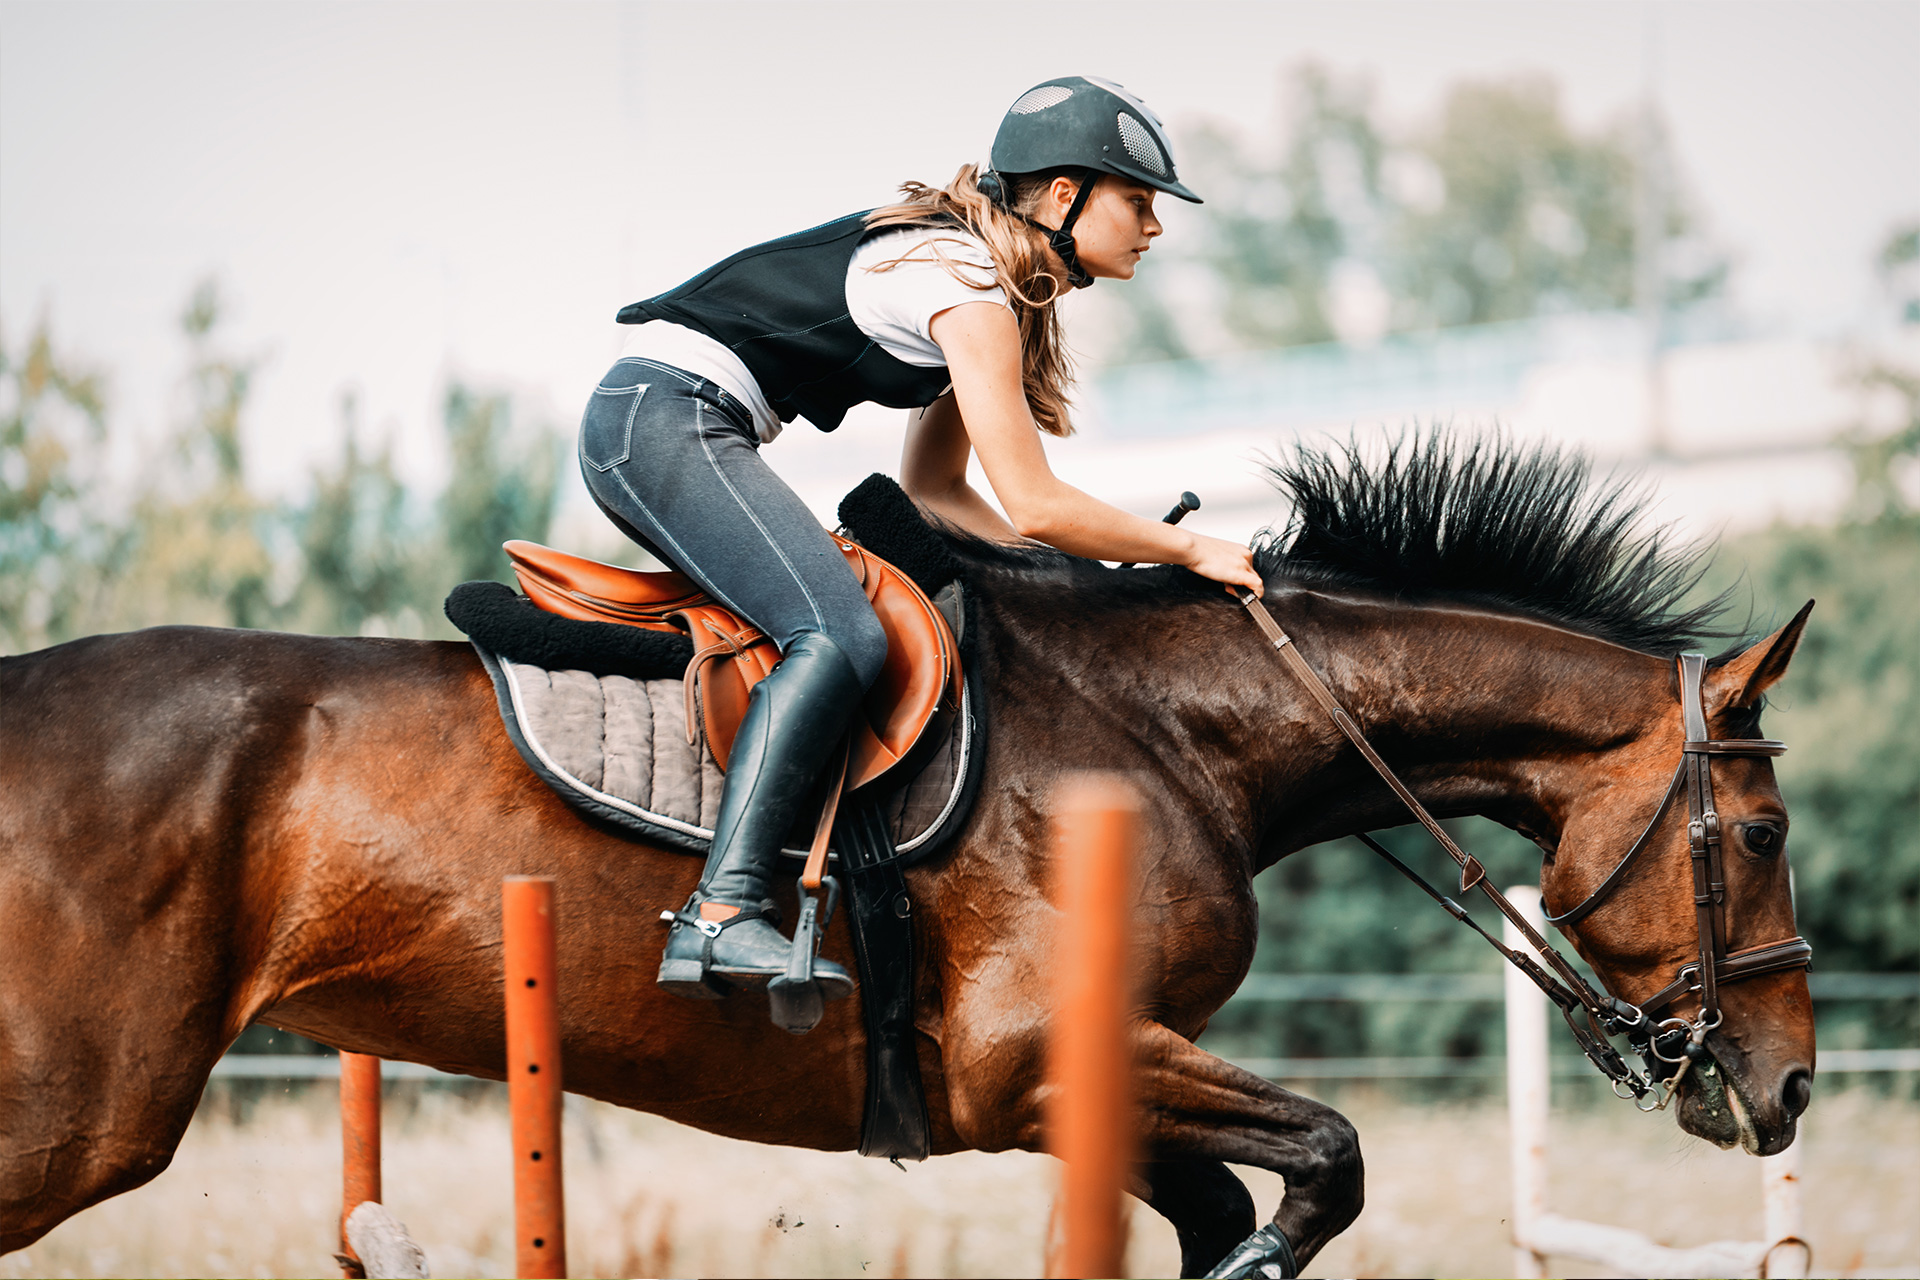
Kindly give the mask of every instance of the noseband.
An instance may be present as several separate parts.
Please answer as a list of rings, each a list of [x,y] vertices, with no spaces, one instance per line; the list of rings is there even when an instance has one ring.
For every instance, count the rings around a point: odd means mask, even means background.
[[[1483,865],[1459,847],[1373,748],[1355,722],[1269,614],[1257,594],[1248,591],[1238,597],[1294,675],[1360,753],[1461,868],[1460,893],[1478,888],[1554,970],[1550,974],[1532,957],[1495,939],[1455,903],[1367,834],[1357,838],[1404,873],[1453,916],[1476,931],[1533,981],[1560,1008],[1576,1042],[1622,1097],[1639,1101],[1658,1091],[1661,1096],[1644,1110],[1665,1109],[1689,1066],[1710,1056],[1703,1040],[1723,1021],[1718,992],[1722,985],[1780,971],[1811,967],[1811,945],[1801,936],[1729,953],[1722,831],[1712,792],[1711,760],[1715,755],[1779,756],[1787,750],[1783,742],[1760,739],[1709,740],[1703,697],[1704,654],[1686,653],[1678,659],[1684,731],[1681,758],[1663,800],[1643,831],[1605,879],[1579,905],[1547,920],[1553,926],[1572,925],[1593,912],[1624,881],[1682,792],[1686,794],[1699,958],[1682,966],[1672,982],[1638,1005],[1596,991],[1487,878]],[[1645,1074],[1629,1067],[1608,1038],[1623,1034],[1647,1065]],[[1677,1000],[1698,994],[1701,1006],[1694,1020],[1659,1016]],[[1585,1026],[1575,1019],[1576,1009],[1585,1013]]]

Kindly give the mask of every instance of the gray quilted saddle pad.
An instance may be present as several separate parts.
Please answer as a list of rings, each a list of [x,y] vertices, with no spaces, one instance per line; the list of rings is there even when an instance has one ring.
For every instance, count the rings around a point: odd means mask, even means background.
[[[505,727],[526,763],[550,786],[581,811],[651,841],[704,856],[718,809],[723,774],[702,741],[689,743],[683,683],[680,678],[648,679],[546,668],[505,658],[474,644],[493,682]],[[971,679],[963,683],[961,708],[944,740],[932,745],[918,771],[881,805],[897,853],[908,861],[923,857],[945,844],[965,818],[984,753]],[[784,853],[804,859],[816,814],[808,814],[790,838]]]

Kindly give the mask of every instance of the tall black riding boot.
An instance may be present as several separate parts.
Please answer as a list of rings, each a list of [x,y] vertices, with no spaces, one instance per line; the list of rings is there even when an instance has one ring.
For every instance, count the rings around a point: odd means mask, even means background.
[[[791,644],[781,662],[754,687],[731,752],[709,857],[697,890],[670,930],[658,979],[659,985],[675,995],[713,1000],[727,994],[729,986],[760,987],[787,972],[792,948],[767,917],[772,910],[769,880],[780,847],[817,778],[822,773],[865,692],[852,663],[830,638],[807,632]],[[852,980],[842,965],[816,958],[812,973],[823,997],[836,1000],[852,993]]]

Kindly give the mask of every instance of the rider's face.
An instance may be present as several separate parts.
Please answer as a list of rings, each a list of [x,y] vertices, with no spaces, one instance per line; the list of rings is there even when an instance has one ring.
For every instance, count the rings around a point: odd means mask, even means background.
[[[1113,175],[1102,174],[1072,230],[1079,260],[1086,273],[1095,278],[1130,279],[1151,241],[1164,230],[1154,213],[1155,189]],[[1046,210],[1054,216],[1040,218],[1050,225],[1058,226],[1077,191],[1072,183],[1062,179],[1047,193],[1048,203],[1059,203],[1059,208]]]

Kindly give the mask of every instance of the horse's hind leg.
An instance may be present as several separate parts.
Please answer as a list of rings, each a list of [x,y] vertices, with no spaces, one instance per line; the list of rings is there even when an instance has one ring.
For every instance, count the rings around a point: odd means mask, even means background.
[[[1200,1277],[1255,1230],[1256,1216],[1252,1198],[1239,1179],[1218,1160],[1181,1159],[1152,1161],[1141,1170],[1149,1192],[1146,1202],[1175,1227],[1181,1252],[1181,1276]]]
[[[1285,1179],[1286,1193],[1267,1230],[1284,1235],[1285,1245],[1255,1246],[1238,1275],[1289,1274],[1264,1268],[1283,1263],[1290,1250],[1295,1272],[1357,1218],[1363,1203],[1363,1167],[1357,1135],[1348,1120],[1324,1104],[1289,1092],[1202,1051],[1167,1028],[1151,1022],[1140,1024],[1138,1084],[1147,1154],[1169,1173],[1150,1177],[1155,1207],[1171,1219],[1180,1233],[1184,1275],[1218,1266],[1244,1239],[1231,1235],[1241,1222],[1252,1228],[1247,1191],[1218,1161],[1272,1169]],[[1172,1194],[1164,1206],[1160,1201],[1163,1178]]]

